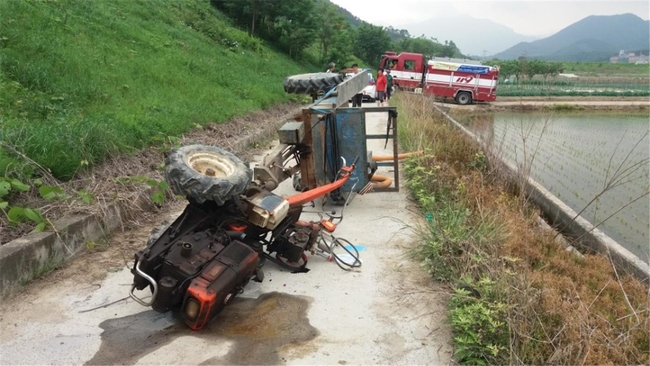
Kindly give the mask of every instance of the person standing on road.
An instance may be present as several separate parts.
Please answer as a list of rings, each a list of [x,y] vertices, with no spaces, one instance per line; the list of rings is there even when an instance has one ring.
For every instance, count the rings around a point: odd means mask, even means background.
[[[362,93],[358,93],[352,97],[352,107],[362,107],[362,101],[363,95]],[[350,78],[358,74],[359,70],[358,69],[358,64],[354,63],[350,69],[348,69],[347,78]]]
[[[393,78],[391,74],[391,70],[389,69],[388,68],[385,72],[386,80],[387,78],[386,97],[386,101],[387,103],[390,99],[392,92],[393,82]]]
[[[386,98],[387,80],[386,76],[384,74],[383,69],[378,69],[377,74],[376,88],[377,98],[376,103],[377,101],[377,106],[383,106]]]
[[[327,69],[326,73],[333,73],[335,68],[335,64],[334,62],[330,62],[328,65],[328,69]]]

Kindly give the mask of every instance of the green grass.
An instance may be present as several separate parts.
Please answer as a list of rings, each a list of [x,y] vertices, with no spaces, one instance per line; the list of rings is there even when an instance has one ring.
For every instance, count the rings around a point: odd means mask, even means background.
[[[563,90],[554,90],[532,89],[505,89],[505,88],[498,91],[497,95],[502,97],[511,96],[536,97],[541,96],[574,96],[583,97],[587,96],[600,97],[643,97],[650,96],[650,91],[624,91],[620,92],[608,90],[599,91]]]
[[[647,77],[650,73],[650,64],[639,64],[639,65],[624,63],[594,62],[563,62],[563,73],[574,73],[584,75],[601,75],[612,76],[616,75],[621,76],[643,76]]]
[[[503,82],[498,85],[498,96],[590,96],[613,97],[639,97],[650,96],[650,87],[647,82],[647,78],[622,78],[604,78],[583,77],[573,80],[523,80],[516,84]]]
[[[634,84],[626,85],[603,84],[599,85],[580,84],[568,85],[547,85],[505,84],[498,85],[497,96],[528,96],[532,97],[539,96],[589,96],[612,97],[641,97],[650,96],[650,90],[647,86]]]
[[[227,18],[202,0],[146,0],[139,1],[69,0],[25,1],[0,1],[0,142],[13,147],[63,179],[70,179],[81,167],[99,162],[109,154],[138,150],[160,136],[176,136],[198,124],[221,122],[249,111],[266,108],[289,99],[281,87],[284,76],[305,72],[306,68],[277,53],[260,41],[233,27]],[[0,149],[0,174],[25,176],[31,173],[22,159],[7,149]]]

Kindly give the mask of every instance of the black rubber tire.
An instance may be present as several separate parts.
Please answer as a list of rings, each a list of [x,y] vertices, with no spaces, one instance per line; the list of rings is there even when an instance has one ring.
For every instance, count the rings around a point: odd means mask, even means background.
[[[307,190],[306,187],[303,186],[302,182],[301,173],[297,172],[293,175],[292,180],[292,185],[294,189],[298,192],[303,192]]]
[[[285,92],[295,94],[315,94],[327,91],[344,81],[345,77],[343,74],[333,73],[311,73],[309,74],[302,74],[290,76],[284,79],[284,88]]]
[[[460,92],[456,95],[455,99],[458,104],[463,105],[468,105],[472,103],[472,98],[471,93],[467,92]]]
[[[157,227],[153,229],[152,229],[147,241],[147,246],[149,246],[159,239],[166,230],[170,227],[171,223],[170,221],[165,220]]]
[[[184,196],[192,199],[198,203],[202,203],[206,201],[213,201],[219,205],[223,205],[227,201],[245,191],[252,180],[252,170],[233,154],[215,146],[199,145],[188,145],[173,150],[165,161],[165,178],[171,189],[175,194]],[[203,174],[208,167],[216,171],[216,176],[210,176]]]

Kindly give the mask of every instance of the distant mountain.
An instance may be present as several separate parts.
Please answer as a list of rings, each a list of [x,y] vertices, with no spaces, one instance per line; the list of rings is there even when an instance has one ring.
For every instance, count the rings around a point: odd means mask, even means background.
[[[522,42],[502,52],[495,54],[494,57],[500,59],[515,59],[521,56],[558,61],[604,61],[615,55],[621,50],[631,51],[648,49],[650,42],[650,23],[633,14],[623,14],[608,16],[589,16],[565,28],[549,37],[532,42]]]
[[[521,35],[504,25],[485,19],[478,19],[465,15],[456,13],[452,13],[440,18],[435,18],[419,23],[404,25],[400,25],[400,28],[406,28],[412,36],[417,37],[423,34],[428,37],[437,38],[442,44],[446,40],[453,40],[463,54],[470,55],[492,55],[520,42],[529,42],[541,38],[539,37]]]

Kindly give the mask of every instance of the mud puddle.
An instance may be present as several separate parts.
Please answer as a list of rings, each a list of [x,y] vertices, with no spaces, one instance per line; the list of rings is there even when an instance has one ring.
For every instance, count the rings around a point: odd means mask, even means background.
[[[100,348],[91,360],[85,365],[134,364],[141,358],[157,350],[182,336],[191,336],[204,343],[217,345],[229,341],[233,343],[225,357],[207,359],[202,364],[254,364],[259,365],[278,364],[284,361],[278,352],[294,345],[301,345],[316,338],[319,333],[310,323],[307,317],[307,311],[311,302],[311,298],[273,292],[262,295],[255,299],[237,298],[221,313],[201,331],[192,331],[183,323],[178,313],[173,316],[174,325],[169,326],[170,314],[160,314],[151,310],[121,318],[105,320],[99,325],[103,330]]]

